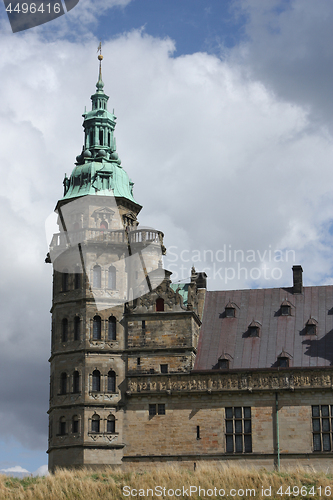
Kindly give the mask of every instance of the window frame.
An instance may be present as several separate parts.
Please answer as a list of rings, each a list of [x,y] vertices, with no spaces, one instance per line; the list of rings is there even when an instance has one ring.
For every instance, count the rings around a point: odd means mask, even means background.
[[[252,416],[251,407],[238,407],[225,407],[225,445],[226,453],[234,454],[238,455],[252,453]],[[248,431],[248,425],[250,425],[250,431]]]

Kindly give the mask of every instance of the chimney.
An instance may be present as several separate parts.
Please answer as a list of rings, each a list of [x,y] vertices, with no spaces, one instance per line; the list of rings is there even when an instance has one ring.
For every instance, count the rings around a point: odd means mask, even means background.
[[[299,294],[303,293],[303,287],[302,274],[303,270],[301,265],[294,265],[292,269],[293,273],[293,293],[295,294]]]

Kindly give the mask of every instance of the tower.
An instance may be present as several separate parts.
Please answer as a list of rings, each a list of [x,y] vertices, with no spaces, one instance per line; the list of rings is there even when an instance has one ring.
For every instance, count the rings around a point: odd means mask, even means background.
[[[75,166],[69,179],[65,174],[63,196],[58,202],[55,210],[58,215],[59,232],[53,235],[47,260],[53,264],[52,336],[50,361],[49,456],[49,468],[121,464],[125,444],[123,419],[127,363],[124,311],[134,304],[137,297],[148,293],[165,279],[161,261],[163,251],[163,232],[139,227],[137,217],[142,207],[133,198],[133,183],[123,169],[117,153],[114,132],[117,117],[107,109],[108,97],[104,92],[101,67],[103,56],[99,54],[99,75],[95,93],[91,96],[92,110],[83,114],[84,142],[81,154],[77,156]]]

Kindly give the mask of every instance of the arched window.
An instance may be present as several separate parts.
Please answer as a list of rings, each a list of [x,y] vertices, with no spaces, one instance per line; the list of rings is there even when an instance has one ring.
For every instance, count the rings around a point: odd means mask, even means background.
[[[77,415],[74,415],[72,418],[72,433],[75,434],[79,433],[79,420]]]
[[[74,281],[74,285],[75,289],[80,289],[81,285],[81,270],[79,266],[78,265],[75,269]]]
[[[158,299],[157,297],[156,304],[156,311],[164,311],[164,299],[160,297]]]
[[[93,317],[93,340],[101,340],[101,317],[97,315]]]
[[[100,431],[100,419],[99,415],[95,414],[94,414],[92,418],[91,425],[91,431],[94,432],[99,433]]]
[[[108,322],[108,339],[109,341],[113,341],[116,340],[116,319],[114,316],[110,316]]]
[[[67,342],[68,338],[68,319],[66,318],[65,317],[62,321],[62,333],[61,338],[62,342]]]
[[[68,269],[64,269],[62,272],[62,291],[68,291],[68,287],[69,279]]]
[[[115,290],[116,288],[116,269],[114,266],[110,266],[108,270],[108,288],[112,290]]]
[[[64,372],[62,372],[60,378],[60,394],[62,394],[62,395],[67,393],[67,374]]]
[[[100,225],[100,229],[107,230],[108,228],[108,222],[105,220],[103,220]]]
[[[92,374],[92,391],[95,392],[100,392],[100,380],[101,376],[99,370],[94,370]]]
[[[115,433],[115,417],[113,415],[109,415],[107,419],[107,432],[110,433]]]
[[[93,269],[93,287],[96,288],[101,288],[101,268],[99,265],[95,265]]]
[[[75,316],[74,319],[74,341],[76,341],[80,339],[81,329],[81,320],[79,316]]]
[[[76,369],[73,374],[73,393],[79,393],[79,386],[80,376],[78,371]]]
[[[59,420],[59,434],[62,435],[66,435],[66,422],[65,417],[61,417]]]
[[[116,373],[112,370],[111,369],[108,373],[107,388],[108,392],[116,392]]]

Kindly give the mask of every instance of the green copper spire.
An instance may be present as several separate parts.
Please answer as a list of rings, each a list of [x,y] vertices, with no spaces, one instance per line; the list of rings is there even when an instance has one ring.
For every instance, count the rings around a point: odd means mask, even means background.
[[[76,165],[69,180],[65,175],[64,184],[64,199],[69,199],[90,194],[112,195],[116,197],[125,198],[137,204],[133,197],[133,183],[121,166],[121,162],[116,151],[116,144],[114,133],[116,122],[116,116],[108,111],[107,106],[109,98],[104,92],[104,84],[102,80],[102,57],[100,43],[98,56],[99,64],[99,74],[95,93],[91,96],[92,110],[83,114],[84,144],[81,154],[76,157]]]

